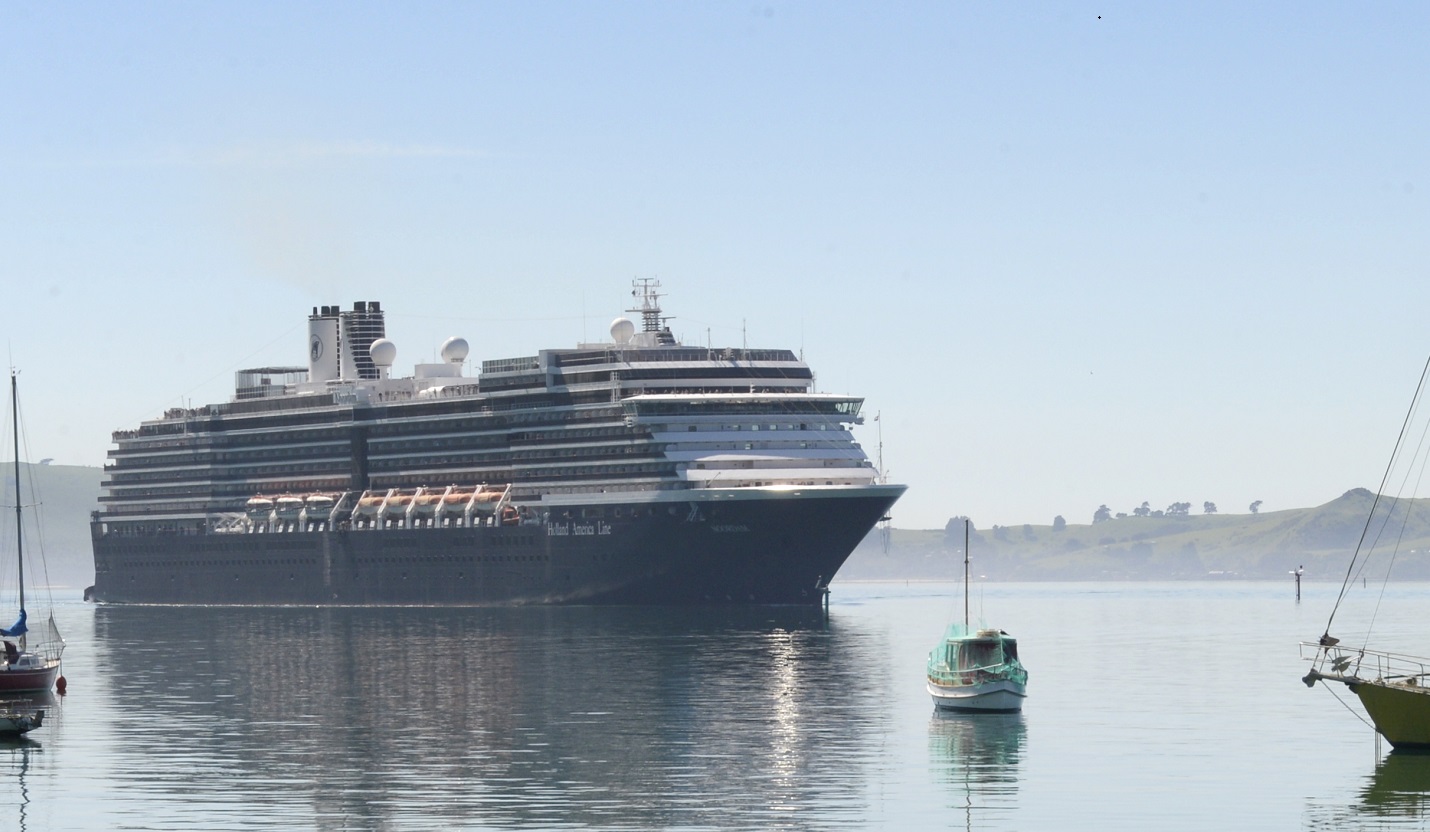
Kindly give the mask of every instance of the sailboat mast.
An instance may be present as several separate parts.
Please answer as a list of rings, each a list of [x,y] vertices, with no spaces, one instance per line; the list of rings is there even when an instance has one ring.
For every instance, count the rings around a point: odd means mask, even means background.
[[[23,540],[23,532],[21,527],[22,517],[22,508],[20,496],[19,445],[19,433],[17,387],[17,372],[12,368],[11,376],[12,398],[12,420],[14,440],[14,469],[17,546],[19,601],[20,610],[24,611]]]
[[[971,521],[965,517],[965,544],[964,548],[965,554],[965,628],[969,627],[969,581],[970,571],[969,542]]]

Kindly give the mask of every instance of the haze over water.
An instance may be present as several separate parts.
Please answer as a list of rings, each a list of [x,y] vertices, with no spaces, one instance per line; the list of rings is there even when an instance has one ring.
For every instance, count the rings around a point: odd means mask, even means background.
[[[1175,829],[1424,828],[1430,757],[1378,754],[1370,731],[1321,687],[1307,691],[1295,644],[1321,634],[1336,586],[1309,583],[1299,606],[1287,583],[1049,584],[974,585],[975,615],[1016,635],[1030,672],[1030,698],[1022,716],[939,717],[923,689],[923,661],[949,619],[961,616],[961,585],[836,582],[827,626],[815,614],[786,610],[540,608],[491,610],[102,607],[69,602],[56,612],[70,642],[65,669],[70,691],[29,743],[0,746],[0,778],[29,830],[116,828],[290,829],[571,828],[642,829]],[[1388,590],[1375,627],[1389,650],[1415,647],[1414,617],[1430,585],[1402,583]],[[1334,631],[1352,635],[1366,620],[1346,609]]]

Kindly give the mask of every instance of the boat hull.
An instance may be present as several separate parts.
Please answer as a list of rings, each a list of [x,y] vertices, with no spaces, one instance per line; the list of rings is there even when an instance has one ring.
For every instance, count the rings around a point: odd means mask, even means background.
[[[936,707],[941,710],[972,712],[995,712],[1008,713],[1021,711],[1026,695],[1026,686],[1009,680],[996,680],[978,684],[951,686],[939,685],[932,681],[927,682],[927,688]]]
[[[26,711],[0,711],[0,738],[15,738],[28,733],[32,730],[42,727],[46,711],[42,710]]]
[[[544,507],[540,522],[474,527],[379,529],[342,528],[313,532],[131,536],[106,533],[101,523],[94,524],[95,600],[112,603],[366,605],[644,604],[820,604],[824,588],[848,556],[903,491],[902,485],[852,488],[702,490],[683,494],[679,501],[661,493],[642,502],[596,501]]]
[[[12,668],[8,666],[0,666],[0,694],[46,691],[52,690],[60,669],[60,662],[53,661],[40,668]]]
[[[1348,685],[1361,701],[1377,730],[1396,749],[1413,749],[1430,750],[1430,689],[1420,686],[1374,682],[1359,682]]]

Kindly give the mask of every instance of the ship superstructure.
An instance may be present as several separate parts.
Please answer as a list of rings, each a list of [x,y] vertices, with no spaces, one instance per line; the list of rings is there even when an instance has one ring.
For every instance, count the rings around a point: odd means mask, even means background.
[[[693,347],[678,344],[661,313],[658,281],[642,280],[635,289],[641,326],[622,316],[611,325],[611,341],[482,362],[476,378],[463,373],[470,347],[459,337],[443,344],[440,363],[417,365],[409,378],[391,377],[396,353],[377,301],[315,308],[309,319],[307,366],[243,369],[228,403],[174,410],[114,436],[101,510],[94,518],[96,598],[109,601],[223,603],[814,603],[845,557],[905,489],[876,482],[877,473],[850,431],[860,420],[861,398],[814,392],[812,370],[790,350]]]

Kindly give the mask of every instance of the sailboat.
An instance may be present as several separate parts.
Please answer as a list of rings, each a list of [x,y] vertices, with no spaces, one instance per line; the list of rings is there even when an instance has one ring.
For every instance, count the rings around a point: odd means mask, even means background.
[[[950,624],[940,642],[930,653],[926,666],[927,688],[937,709],[959,711],[998,712],[1019,712],[1026,697],[1027,672],[1019,660],[1016,640],[1002,630],[991,628],[971,628],[969,621],[969,550],[970,522],[965,520],[964,621]]]
[[[1417,477],[1425,464],[1423,434],[1412,422],[1419,412],[1430,366],[1427,362],[1379,488],[1374,497],[1340,591],[1322,636],[1317,641],[1301,643],[1301,656],[1312,664],[1302,681],[1310,688],[1318,681],[1342,683],[1358,697],[1377,730],[1396,749],[1430,749],[1430,658],[1375,649],[1366,644],[1350,645],[1331,635],[1331,626],[1343,600],[1380,539],[1391,539],[1397,552],[1414,503],[1385,495],[1393,473],[1403,475],[1402,485]],[[1405,456],[1406,443],[1415,436],[1416,450]],[[1401,523],[1400,534],[1388,529],[1392,520]]]
[[[11,370],[12,409],[14,433],[14,487],[16,522],[16,549],[18,584],[18,617],[10,627],[0,629],[0,694],[23,693],[52,690],[59,675],[64,644],[51,614],[46,622],[34,629],[29,625],[26,601],[23,519],[23,502],[21,498],[17,371]],[[0,699],[0,712],[5,702]]]

